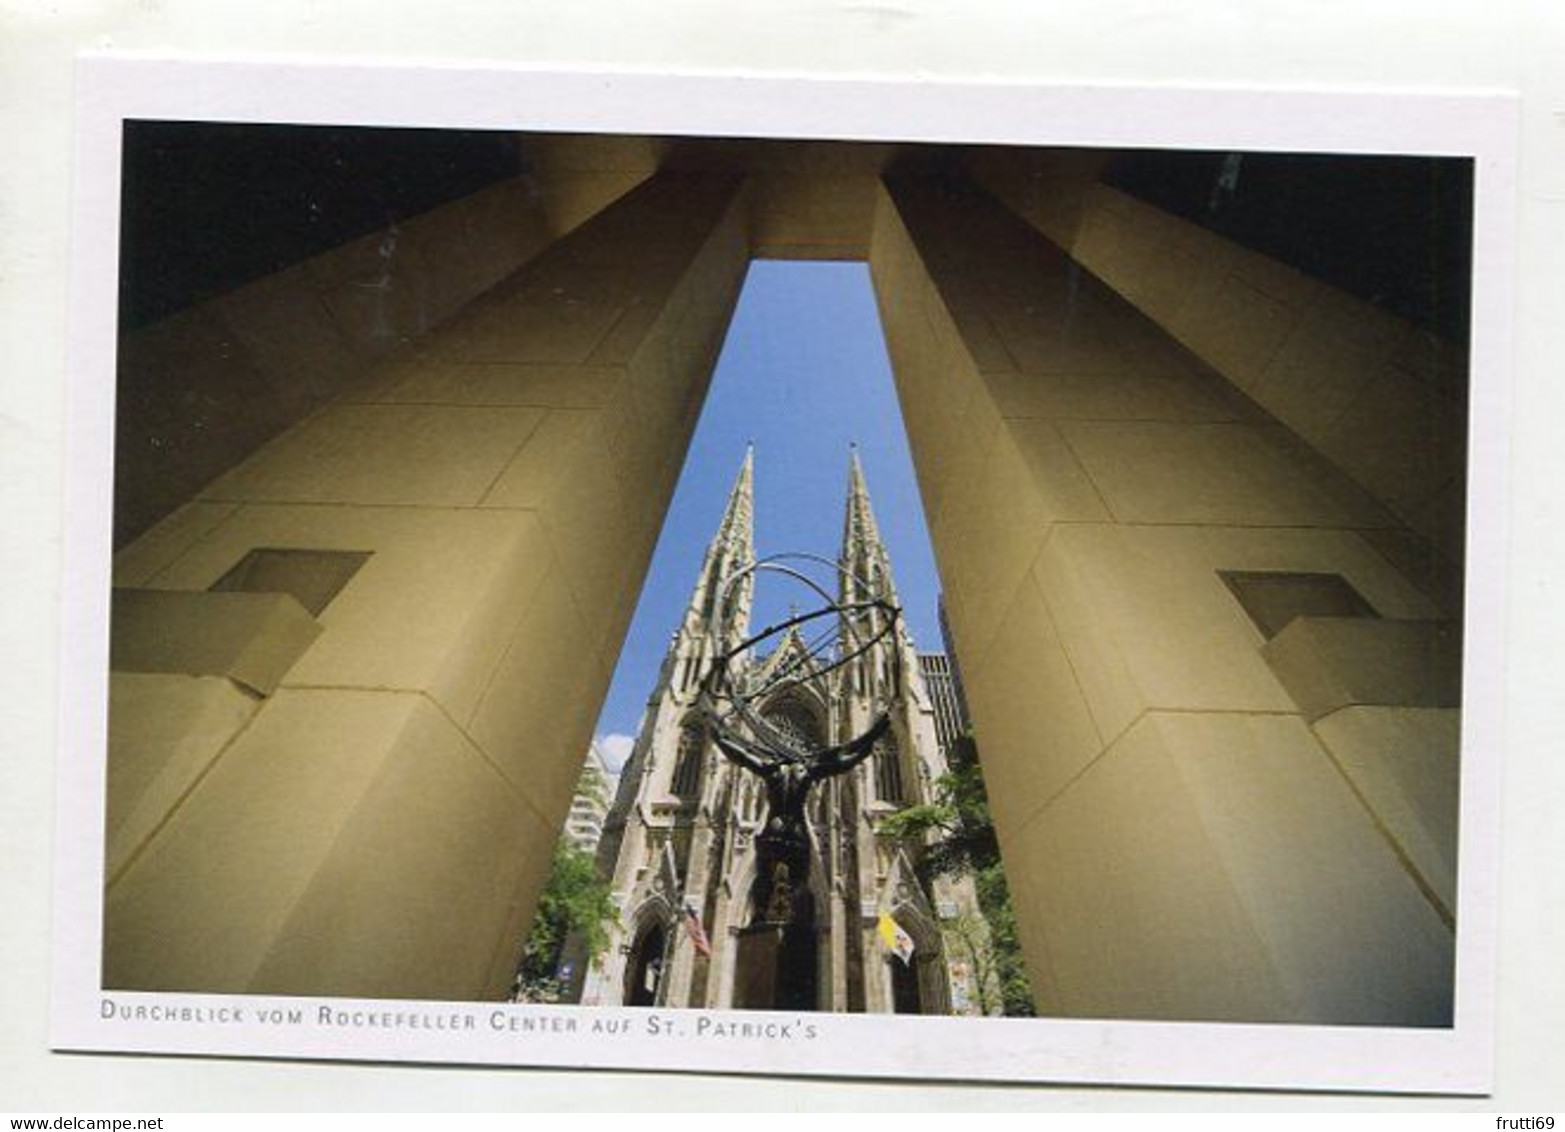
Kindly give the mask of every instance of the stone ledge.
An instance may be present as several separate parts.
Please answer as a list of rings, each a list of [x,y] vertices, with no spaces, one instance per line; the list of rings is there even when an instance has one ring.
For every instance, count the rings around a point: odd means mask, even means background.
[[[1459,629],[1450,621],[1362,618],[1298,617],[1261,648],[1262,655],[1307,719],[1313,722],[1346,706],[1460,707],[1461,695],[1461,641]]]
[[[266,593],[116,589],[112,596],[110,669],[115,672],[162,673],[226,677],[261,696],[270,696],[286,673],[324,629],[291,595]]]

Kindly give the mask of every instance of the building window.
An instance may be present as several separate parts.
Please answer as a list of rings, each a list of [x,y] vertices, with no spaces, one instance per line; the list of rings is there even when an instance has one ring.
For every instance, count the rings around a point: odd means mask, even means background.
[[[786,696],[768,705],[762,713],[762,718],[774,733],[770,738],[779,740],[798,753],[807,754],[819,749],[823,744],[822,731],[813,713],[805,706],[791,696]]]
[[[1379,617],[1378,613],[1341,575],[1324,573],[1235,571],[1217,571],[1220,577],[1256,626],[1269,641],[1297,617]]]
[[[698,795],[701,775],[701,763],[705,745],[703,733],[699,727],[688,724],[681,733],[670,792],[682,799],[693,799]]]
[[[873,757],[877,797],[882,801],[896,805],[903,804],[905,798],[898,745],[889,735],[876,742]]]
[[[210,591],[264,593],[283,593],[292,596],[313,616],[318,616],[339,593],[369,558],[370,552],[263,548],[249,551],[241,560],[210,587]]]

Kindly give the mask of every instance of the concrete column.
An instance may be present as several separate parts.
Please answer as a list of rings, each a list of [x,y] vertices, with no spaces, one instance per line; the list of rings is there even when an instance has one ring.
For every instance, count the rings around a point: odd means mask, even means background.
[[[219,475],[373,371],[376,363],[401,352],[650,174],[651,169],[626,154],[587,155],[562,142],[531,146],[549,181],[542,192],[532,176],[514,178],[333,249],[121,337],[119,345],[115,485],[115,542],[121,547],[183,504]]]
[[[1260,653],[1264,639],[1218,576],[1219,570],[1339,573],[1386,619],[1437,617],[1437,607],[1375,548],[1378,534],[1407,534],[1404,522],[1029,225],[975,187],[892,184],[877,216],[871,264],[1033,987],[1042,1012],[1068,1016],[1443,1026],[1451,1021],[1452,927],[1370,797],[1350,781]],[[1376,780],[1402,800],[1441,793],[1405,789],[1410,775],[1454,775],[1454,761],[1404,759]]]
[[[683,900],[689,902],[704,916],[707,892],[710,886],[709,866],[713,833],[710,819],[701,814],[692,823],[690,848],[686,858],[683,881]],[[692,1000],[694,971],[699,955],[684,923],[682,906],[678,911],[680,921],[676,929],[681,939],[675,950],[672,968],[666,977],[670,980],[669,1002],[675,1005],[691,1007],[703,1005]],[[704,789],[710,794],[712,773],[708,767],[703,782]]]
[[[369,555],[318,619],[322,632],[265,697],[179,695],[197,676],[171,673],[115,685],[109,772],[168,701],[197,718],[199,736],[155,794],[168,802],[107,881],[104,978],[106,988],[446,998],[500,997],[507,987],[655,537],[741,280],[748,252],[734,181],[656,176],[571,232],[402,356],[232,469],[118,556],[117,585],[203,592],[254,548],[340,549]]]
[[[689,1001],[694,962],[696,957],[694,945],[682,923],[676,919],[669,929],[673,935],[666,953],[666,966],[659,994],[659,1005],[683,1008],[694,1005]]]
[[[992,193],[1290,429],[1397,516],[1405,530],[1375,532],[1376,545],[1455,616],[1459,614],[1465,521],[1467,351],[1421,327],[1098,181],[1104,160],[1065,151],[995,151],[978,158],[975,173]]]
[[[852,856],[837,830],[856,811],[851,802],[852,787],[847,775],[827,781],[826,805],[830,814],[834,815],[833,832],[828,844],[822,846],[822,859],[828,862],[828,876],[818,879],[824,904],[827,908],[826,971],[828,977],[821,981],[829,989],[829,1001],[834,1010],[847,1011],[850,995],[848,981],[848,932],[853,930],[858,911],[852,904],[853,889],[848,872]]]
[[[726,899],[718,899],[712,923],[706,927],[713,954],[710,960],[709,972],[704,996],[701,1002],[691,1003],[695,1007],[722,1008],[729,1004],[733,958],[736,941],[732,933],[731,914],[733,901]]]
[[[871,925],[862,929],[865,951],[864,969],[865,981],[865,1012],[871,1014],[890,1014],[895,1012],[894,996],[891,979],[892,975],[885,947],[879,942],[878,931]]]

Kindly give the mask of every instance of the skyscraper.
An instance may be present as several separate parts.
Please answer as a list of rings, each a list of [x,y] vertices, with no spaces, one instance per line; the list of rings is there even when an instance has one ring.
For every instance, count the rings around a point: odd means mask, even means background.
[[[970,723],[960,691],[960,686],[952,655],[945,653],[920,653],[918,657],[921,675],[933,709],[937,737],[947,761],[952,761],[953,746],[970,730]]]
[[[573,846],[587,853],[594,853],[601,838],[608,807],[616,789],[617,777],[609,770],[602,751],[595,741],[591,746],[571,806],[564,830],[564,836]]]

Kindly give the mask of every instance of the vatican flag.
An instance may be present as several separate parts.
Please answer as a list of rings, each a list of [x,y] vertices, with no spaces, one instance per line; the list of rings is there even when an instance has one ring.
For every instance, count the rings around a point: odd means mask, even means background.
[[[889,913],[883,911],[879,915],[877,927],[878,933],[885,946],[896,955],[905,965],[910,963],[915,947],[913,939],[894,919]]]

